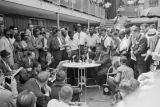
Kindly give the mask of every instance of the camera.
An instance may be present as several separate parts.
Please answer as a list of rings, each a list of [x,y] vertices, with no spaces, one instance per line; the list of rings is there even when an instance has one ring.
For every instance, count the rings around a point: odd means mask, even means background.
[[[11,77],[5,77],[5,82],[9,84],[11,84]]]

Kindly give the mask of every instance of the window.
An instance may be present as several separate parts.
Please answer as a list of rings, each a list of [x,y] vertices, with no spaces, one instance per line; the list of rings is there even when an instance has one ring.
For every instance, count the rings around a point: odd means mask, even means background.
[[[38,26],[43,26],[44,24],[44,20],[43,19],[31,18],[29,19],[29,23],[33,24],[35,27]]]
[[[150,7],[157,7],[158,5],[158,1],[160,0],[149,0],[149,3]]]

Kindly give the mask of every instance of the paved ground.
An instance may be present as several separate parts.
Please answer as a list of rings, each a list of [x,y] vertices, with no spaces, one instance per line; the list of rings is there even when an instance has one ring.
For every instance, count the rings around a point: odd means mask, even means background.
[[[111,107],[111,105],[110,105],[112,100],[111,100],[110,96],[107,96],[103,95],[102,87],[101,89],[97,88],[87,88],[84,92],[82,96],[81,95],[81,100],[82,102],[86,101],[89,106],[90,107]],[[85,96],[85,91],[86,93],[86,99]]]

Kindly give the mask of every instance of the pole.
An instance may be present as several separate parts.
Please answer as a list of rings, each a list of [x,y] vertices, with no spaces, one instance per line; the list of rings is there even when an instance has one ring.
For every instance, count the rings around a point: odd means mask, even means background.
[[[56,13],[57,19],[57,24],[58,30],[60,28],[60,24],[59,17],[59,13]]]
[[[90,20],[87,20],[88,24],[88,29],[90,29]]]

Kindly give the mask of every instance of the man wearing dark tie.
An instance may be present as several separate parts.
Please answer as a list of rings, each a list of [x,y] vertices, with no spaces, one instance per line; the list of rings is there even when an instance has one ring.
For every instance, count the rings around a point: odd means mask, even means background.
[[[61,60],[62,62],[63,55],[65,52],[65,40],[61,33],[61,31],[57,29],[54,35],[52,36],[54,36],[51,41],[50,44],[49,49],[50,47],[50,51],[53,56],[55,59],[56,67],[58,65]]]

